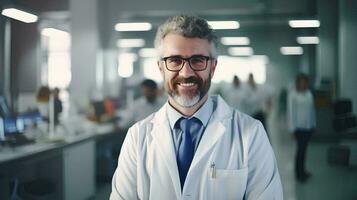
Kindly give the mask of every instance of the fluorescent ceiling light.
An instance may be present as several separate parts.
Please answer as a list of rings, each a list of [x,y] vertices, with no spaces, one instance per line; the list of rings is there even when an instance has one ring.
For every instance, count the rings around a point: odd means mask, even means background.
[[[43,30],[42,28],[41,34],[48,37],[68,37],[71,35],[68,32],[53,28],[44,28]]]
[[[295,28],[315,28],[320,27],[320,21],[318,20],[289,20],[289,23],[290,27]]]
[[[208,21],[208,23],[211,27],[213,29],[237,29],[241,26],[240,25],[238,21]]]
[[[319,37],[313,36],[300,36],[302,37],[297,37],[297,42],[300,44],[319,44]]]
[[[115,26],[115,30],[118,31],[148,31],[152,29],[152,25],[150,23],[144,22],[140,22],[136,23],[117,23]]]
[[[221,39],[221,43],[225,45],[249,45],[250,43],[250,41],[248,37],[222,37]]]
[[[252,48],[250,47],[231,47],[229,48],[228,49],[228,53],[233,56],[250,56],[254,54],[254,52]]]
[[[145,40],[143,39],[119,39],[117,42],[117,46],[121,48],[128,48],[141,47],[145,46]]]
[[[302,55],[303,53],[303,48],[298,46],[284,46],[286,47],[281,47],[280,50],[281,54],[286,55]]]
[[[28,12],[23,11],[15,8],[7,8],[2,10],[2,15],[6,16],[13,19],[21,21],[27,23],[32,23],[37,21],[38,19],[39,18],[35,15]]]
[[[157,55],[156,49],[154,48],[143,48],[139,50],[139,55],[142,57],[156,57]]]

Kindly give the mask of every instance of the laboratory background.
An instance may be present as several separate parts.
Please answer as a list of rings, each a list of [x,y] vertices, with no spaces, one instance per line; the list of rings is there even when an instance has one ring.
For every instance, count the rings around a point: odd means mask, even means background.
[[[357,200],[357,194],[357,52],[357,1],[349,0],[185,0],[178,1],[161,0],[0,0],[0,200],[30,200],[34,199],[69,200],[99,200],[108,199],[111,191],[111,181],[127,130],[133,124],[159,109],[167,100],[162,78],[157,65],[157,56],[153,43],[157,28],[170,16],[182,13],[197,15],[207,20],[218,36],[218,63],[211,85],[210,94],[220,95],[233,107],[262,121],[275,154],[286,200]],[[301,126],[309,129],[308,133],[299,133]]]

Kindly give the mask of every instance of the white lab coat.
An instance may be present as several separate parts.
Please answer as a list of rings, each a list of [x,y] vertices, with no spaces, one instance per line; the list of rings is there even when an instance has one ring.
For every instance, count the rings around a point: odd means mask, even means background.
[[[211,97],[216,107],[196,151],[188,173],[182,193],[181,189],[173,141],[166,112],[167,103],[157,112],[130,128],[124,142],[118,162],[118,166],[112,180],[112,192],[109,200],[133,199],[170,200],[179,199],[206,200],[212,199],[217,200],[224,199],[279,200],[283,199],[281,183],[274,154],[263,128],[260,122],[236,110],[231,109],[221,97]],[[212,162],[216,167],[216,175],[212,178]]]

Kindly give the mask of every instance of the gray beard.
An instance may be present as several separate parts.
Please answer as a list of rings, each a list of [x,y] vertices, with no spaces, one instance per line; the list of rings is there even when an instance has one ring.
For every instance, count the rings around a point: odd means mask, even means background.
[[[191,98],[190,97],[180,96],[176,94],[174,94],[171,96],[176,103],[183,107],[187,107],[185,108],[191,107],[197,104],[201,99],[201,98],[200,94],[198,94]]]
[[[166,90],[169,96],[178,104],[183,107],[187,108],[192,107],[198,103],[208,92],[208,90],[207,89],[206,93],[203,93],[199,91],[198,92],[195,96],[191,97],[192,98],[185,96],[181,96],[176,93],[174,92],[176,91],[169,92],[168,88],[165,88],[168,90]],[[209,72],[208,83],[209,84],[208,88],[209,89],[211,81],[211,72]],[[164,76],[164,82],[166,81]]]

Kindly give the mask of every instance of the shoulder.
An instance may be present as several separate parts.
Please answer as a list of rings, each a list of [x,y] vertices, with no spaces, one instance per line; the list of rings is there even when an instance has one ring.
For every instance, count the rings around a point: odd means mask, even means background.
[[[128,134],[133,134],[137,135],[138,139],[142,139],[146,137],[147,134],[152,130],[154,125],[160,123],[166,119],[166,104],[164,104],[159,110],[151,114],[145,118],[137,122],[130,127],[128,131]]]

